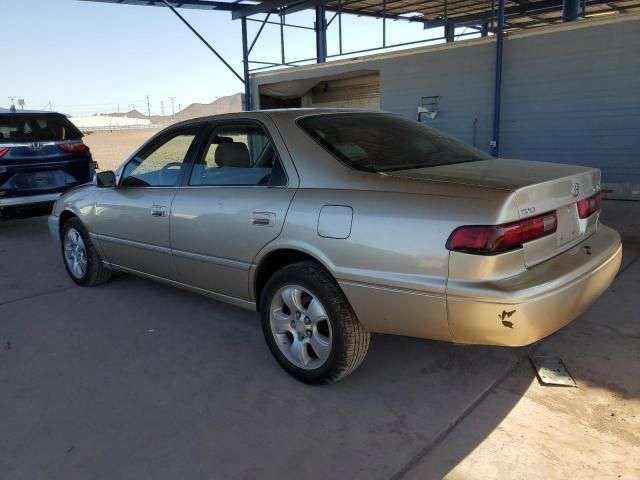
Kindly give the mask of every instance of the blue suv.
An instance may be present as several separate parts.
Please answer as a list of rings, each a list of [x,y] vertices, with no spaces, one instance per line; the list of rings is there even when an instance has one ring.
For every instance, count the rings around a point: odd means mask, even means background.
[[[13,109],[0,109],[0,215],[7,209],[15,209],[52,204],[62,192],[74,186],[91,181],[95,170],[95,164],[89,149],[82,141],[83,134],[62,114],[44,111],[17,111]]]

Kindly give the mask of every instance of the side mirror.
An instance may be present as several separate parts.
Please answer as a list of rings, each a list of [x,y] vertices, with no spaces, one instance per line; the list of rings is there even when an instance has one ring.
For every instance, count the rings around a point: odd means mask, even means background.
[[[103,171],[96,174],[96,186],[100,188],[111,188],[116,186],[116,177],[114,171]]]

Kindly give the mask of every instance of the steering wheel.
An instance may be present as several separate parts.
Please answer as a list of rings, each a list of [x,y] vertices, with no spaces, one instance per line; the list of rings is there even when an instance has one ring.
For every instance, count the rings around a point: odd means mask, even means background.
[[[177,176],[182,165],[182,162],[170,162],[162,167],[159,174],[159,180],[161,185],[173,185],[177,183]]]

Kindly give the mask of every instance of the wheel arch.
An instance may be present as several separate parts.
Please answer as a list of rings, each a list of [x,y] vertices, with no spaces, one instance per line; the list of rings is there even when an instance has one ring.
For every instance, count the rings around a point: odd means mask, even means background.
[[[288,265],[303,261],[314,261],[325,269],[330,275],[334,276],[331,262],[318,252],[311,251],[303,246],[295,245],[297,246],[280,246],[261,253],[255,262],[250,279],[251,296],[255,299],[256,309],[260,310],[260,302],[263,289],[269,279],[275,272]]]
[[[80,218],[76,213],[69,209],[65,209],[60,213],[59,218],[59,222],[58,229],[59,227],[59,232],[61,235],[64,227],[64,224],[70,220],[72,218]]]

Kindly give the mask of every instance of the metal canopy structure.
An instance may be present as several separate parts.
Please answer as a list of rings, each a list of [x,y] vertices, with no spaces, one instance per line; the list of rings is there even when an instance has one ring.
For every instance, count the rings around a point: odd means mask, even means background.
[[[246,110],[252,109],[250,73],[260,70],[313,62],[323,63],[329,58],[438,41],[452,42],[468,35],[496,35],[493,139],[491,143],[492,155],[497,156],[499,152],[500,108],[503,48],[505,32],[576,20],[587,15],[594,16],[640,12],[640,0],[259,0],[231,0],[227,1],[209,0],[79,0],[84,1],[169,8],[244,85]],[[177,10],[188,9],[228,12],[233,20],[240,20],[243,51],[243,73],[238,73],[223,57]],[[381,19],[381,43],[366,49],[353,51],[343,50],[343,14]],[[442,28],[442,36],[395,44],[388,44],[386,30],[387,21],[403,21],[422,24],[425,29]],[[316,53],[314,57],[299,59],[286,59],[284,28],[306,29],[315,32]],[[251,60],[250,55],[267,24],[280,26],[280,62]],[[288,23],[287,16],[306,10],[315,11],[313,26]],[[327,32],[330,27],[338,30],[338,51],[330,54],[327,49]],[[251,21],[261,24],[250,42],[247,24]],[[456,32],[462,26],[464,31]]]

